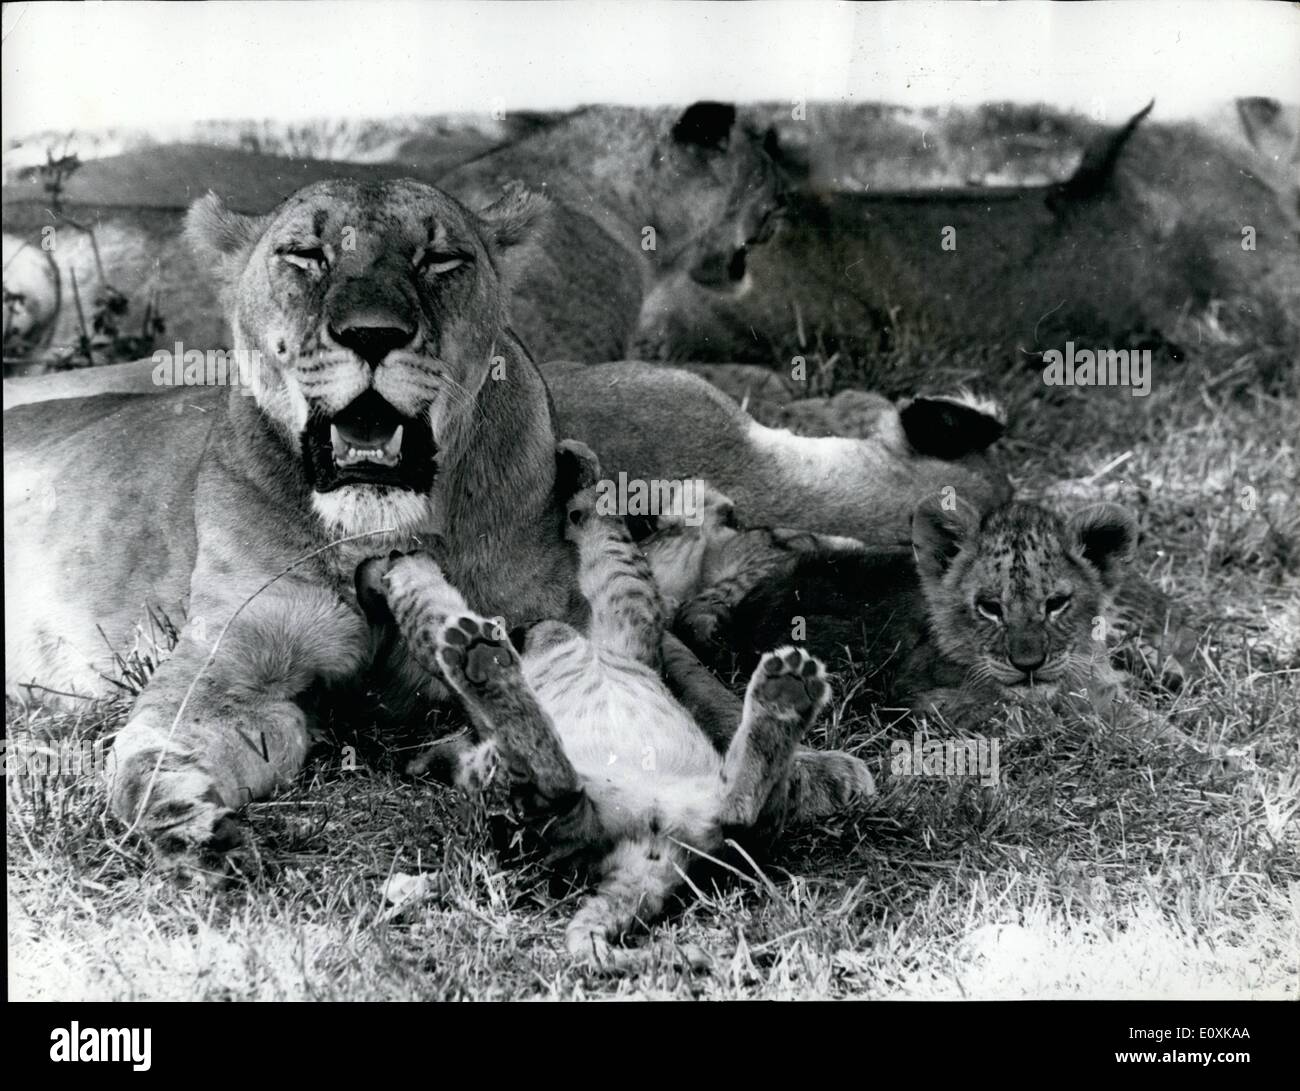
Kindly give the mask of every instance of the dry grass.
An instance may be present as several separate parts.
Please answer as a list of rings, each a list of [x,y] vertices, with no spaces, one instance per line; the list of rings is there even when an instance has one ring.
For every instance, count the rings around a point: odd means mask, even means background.
[[[1001,785],[984,789],[975,780],[890,778],[889,741],[911,735],[893,714],[852,701],[853,679],[838,679],[840,701],[818,741],[852,749],[879,766],[882,795],[873,807],[791,834],[760,872],[745,866],[656,928],[661,941],[697,943],[715,959],[711,973],[687,975],[666,961],[630,978],[606,979],[572,968],[558,942],[576,892],[530,865],[510,865],[496,854],[485,817],[453,791],[397,777],[403,757],[382,740],[341,734],[288,795],[246,809],[256,852],[243,881],[223,890],[177,889],[105,813],[103,796],[91,779],[7,780],[10,988],[12,998],[353,999],[664,997],[757,998],[1300,997],[1300,535],[1297,531],[1300,413],[1294,374],[1247,332],[1201,329],[1186,360],[1157,366],[1152,396],[1140,400],[1123,391],[1045,389],[1035,370],[957,345],[939,361],[917,340],[898,339],[890,357],[860,364],[887,385],[977,378],[1013,406],[1010,446],[1020,484],[1030,493],[1061,477],[1086,477],[1125,452],[1132,454],[1107,480],[1125,479],[1143,521],[1142,569],[1204,622],[1201,677],[1177,696],[1142,693],[1196,739],[1253,747],[1254,764],[1230,769],[1092,720],[1001,724]],[[126,697],[71,721],[10,707],[10,734],[98,736],[123,722]],[[429,874],[423,896],[396,910],[381,895],[392,874]],[[358,747],[359,769],[341,769],[344,744]]]

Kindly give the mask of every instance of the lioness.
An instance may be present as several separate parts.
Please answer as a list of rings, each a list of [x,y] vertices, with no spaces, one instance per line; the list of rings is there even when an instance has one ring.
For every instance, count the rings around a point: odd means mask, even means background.
[[[1114,129],[1100,131],[1084,145],[1078,169],[1054,185],[881,192],[876,185],[848,193],[811,189],[791,195],[781,232],[753,255],[746,291],[725,296],[698,293],[683,275],[662,279],[646,300],[631,354],[646,360],[772,362],[814,344],[825,355],[874,358],[900,331],[921,330],[926,342],[1001,345],[1033,353],[1067,342],[1124,345],[1173,339],[1189,317],[1241,297],[1243,313],[1267,317],[1266,338],[1300,344],[1296,286],[1300,284],[1300,253],[1293,217],[1281,214],[1277,191],[1253,175],[1253,166],[1191,123],[1147,125],[1148,107]],[[1251,225],[1249,245],[1242,245],[1243,225]]]
[[[546,201],[516,187],[478,216],[433,187],[410,181],[363,183],[326,181],[305,188],[264,219],[233,214],[213,197],[195,204],[187,232],[220,278],[237,349],[261,356],[246,388],[78,399],[25,406],[5,413],[7,689],[12,693],[94,695],[149,605],[186,620],[173,654],[154,674],[116,740],[109,796],[117,815],[177,853],[235,837],[231,811],[294,777],[308,749],[309,706],[325,691],[354,691],[368,670],[392,708],[445,695],[408,664],[402,650],[380,662],[356,597],[352,574],[364,558],[441,539],[445,569],[474,611],[508,614],[520,624],[545,619],[586,620],[557,486],[556,440],[543,381],[507,324],[501,256],[531,237]],[[796,765],[808,799],[834,797],[854,759],[824,763],[811,754]],[[676,690],[709,698],[707,677],[697,670]]]
[[[518,267],[518,285],[512,309],[512,323],[536,359],[599,362],[627,357],[645,296],[662,280],[679,274],[689,286],[685,294],[729,296],[744,282],[748,249],[768,239],[784,199],[782,182],[768,151],[772,139],[743,123],[730,103],[700,102],[681,110],[595,107],[577,111],[559,124],[455,169],[438,183],[473,206],[487,202],[507,183],[517,178],[550,197],[557,206],[535,247],[517,253],[509,260]]]
[[[232,809],[296,775],[308,747],[307,715],[299,703],[311,690],[354,682],[370,659],[369,630],[356,604],[352,574],[363,557],[392,548],[414,548],[436,534],[448,544],[448,566],[475,607],[530,618],[582,618],[583,609],[554,497],[555,445],[540,379],[505,324],[500,255],[528,238],[546,202],[516,189],[476,217],[440,191],[415,182],[322,182],[298,192],[265,220],[236,215],[211,198],[194,206],[186,229],[210,265],[219,269],[238,348],[261,353],[252,391],[183,391],[155,398],[112,397],[29,407],[5,415],[8,686],[29,682],[76,694],[100,693],[107,664],[99,625],[115,647],[126,643],[146,603],[187,618],[178,645],[147,685],[116,742],[111,802],[118,815],[177,847],[219,837]],[[494,357],[505,360],[507,381],[487,381]],[[357,226],[355,250],[340,245],[349,226]]]

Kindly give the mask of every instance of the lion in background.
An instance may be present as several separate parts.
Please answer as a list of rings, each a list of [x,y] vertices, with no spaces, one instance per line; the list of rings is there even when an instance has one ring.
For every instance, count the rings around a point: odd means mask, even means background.
[[[640,109],[598,106],[577,110],[515,142],[492,150],[440,175],[403,165],[281,160],[269,158],[222,153],[219,170],[197,191],[186,173],[171,207],[133,207],[131,192],[117,197],[118,175],[140,173],[136,162],[158,160],[148,173],[166,172],[176,149],[145,150],[91,165],[111,202],[77,205],[74,175],[68,209],[81,221],[95,224],[105,280],[134,301],[156,297],[167,324],[162,347],[217,348],[231,344],[213,286],[180,234],[186,205],[206,188],[251,191],[252,196],[232,203],[238,212],[261,213],[267,210],[265,176],[279,180],[278,193],[288,193],[306,180],[349,177],[378,184],[410,174],[455,195],[474,209],[490,203],[507,182],[520,181],[551,198],[553,212],[533,243],[512,252],[512,324],[538,359],[612,360],[627,355],[644,297],[660,279],[680,269],[697,291],[726,294],[736,288],[728,269],[742,268],[748,249],[766,240],[783,199],[782,184],[770,155],[772,141],[746,123],[729,103],[701,102],[685,108]],[[100,287],[89,240],[83,233],[61,226],[54,255],[66,281],[75,268],[80,296],[88,305]],[[6,194],[5,232],[35,239],[51,222],[47,199],[19,199]],[[55,329],[42,332],[47,344],[72,345],[80,332],[76,309],[62,306]]]

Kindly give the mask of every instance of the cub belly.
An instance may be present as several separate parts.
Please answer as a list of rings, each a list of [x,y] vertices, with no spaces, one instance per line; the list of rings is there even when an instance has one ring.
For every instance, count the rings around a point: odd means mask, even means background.
[[[651,669],[624,658],[587,653],[577,670],[557,669],[553,661],[540,665],[525,660],[525,674],[544,710],[550,715],[565,752],[595,801],[613,806],[629,818],[636,816],[649,827],[656,815],[671,814],[684,807],[715,814],[720,800],[722,757]]]

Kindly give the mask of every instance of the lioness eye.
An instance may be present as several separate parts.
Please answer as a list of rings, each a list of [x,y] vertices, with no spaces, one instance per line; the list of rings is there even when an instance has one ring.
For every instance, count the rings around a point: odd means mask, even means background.
[[[1049,597],[1046,601],[1045,605],[1048,615],[1053,615],[1058,613],[1068,606],[1071,600],[1071,596],[1067,594],[1060,594]]]
[[[280,255],[287,263],[308,271],[315,271],[324,268],[327,264],[327,257],[322,247],[306,247],[281,251]]]
[[[417,268],[422,271],[432,273],[436,275],[449,272],[465,264],[470,259],[468,254],[428,250],[421,253],[417,259]]]
[[[1000,621],[1002,617],[1002,606],[997,600],[989,598],[981,598],[976,601],[976,607],[979,612],[991,620]]]

